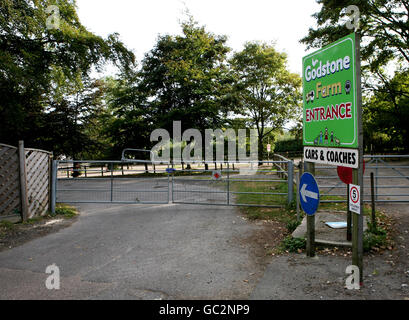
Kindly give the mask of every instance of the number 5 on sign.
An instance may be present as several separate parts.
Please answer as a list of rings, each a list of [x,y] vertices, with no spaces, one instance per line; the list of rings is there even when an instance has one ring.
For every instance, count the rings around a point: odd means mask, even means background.
[[[360,186],[358,185],[349,184],[349,209],[352,213],[353,212],[360,214]]]

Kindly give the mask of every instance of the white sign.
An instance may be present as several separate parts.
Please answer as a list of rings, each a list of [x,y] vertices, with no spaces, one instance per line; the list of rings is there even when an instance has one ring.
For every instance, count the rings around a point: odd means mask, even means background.
[[[357,169],[359,164],[358,157],[358,149],[336,148],[314,147],[304,147],[304,162],[312,162],[321,164],[325,164],[337,166],[341,166],[353,168]]]
[[[267,152],[271,152],[271,144],[267,144]]]
[[[349,209],[352,213],[353,212],[360,214],[360,186],[358,185],[349,184]]]

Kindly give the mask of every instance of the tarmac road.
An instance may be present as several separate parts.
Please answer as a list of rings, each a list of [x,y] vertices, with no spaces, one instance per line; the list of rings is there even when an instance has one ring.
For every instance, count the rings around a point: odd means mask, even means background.
[[[32,241],[21,246],[0,253],[0,299],[217,299],[244,299],[248,297],[261,273],[261,267],[254,262],[250,248],[240,241],[259,227],[243,220],[234,207],[198,206],[174,204],[154,205],[128,205],[80,204],[81,217],[72,226],[50,235]],[[45,273],[46,267],[54,263],[60,268],[61,282],[61,290],[48,290],[45,286],[45,281],[49,275]]]

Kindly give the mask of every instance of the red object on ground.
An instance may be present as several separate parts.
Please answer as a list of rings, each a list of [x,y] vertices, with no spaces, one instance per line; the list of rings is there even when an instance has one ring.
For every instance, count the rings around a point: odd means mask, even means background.
[[[338,166],[337,168],[337,172],[340,179],[340,180],[346,184],[352,184],[352,171],[353,169],[348,167]],[[363,172],[365,172],[365,160],[363,163]]]

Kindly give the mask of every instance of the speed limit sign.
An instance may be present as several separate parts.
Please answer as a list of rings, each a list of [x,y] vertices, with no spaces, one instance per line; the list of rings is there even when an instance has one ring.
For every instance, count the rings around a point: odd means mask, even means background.
[[[360,214],[360,186],[358,185],[349,184],[349,209],[352,213],[353,212]]]

